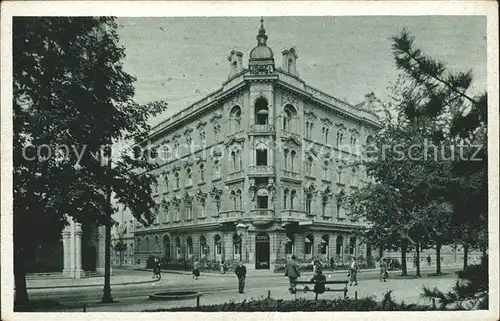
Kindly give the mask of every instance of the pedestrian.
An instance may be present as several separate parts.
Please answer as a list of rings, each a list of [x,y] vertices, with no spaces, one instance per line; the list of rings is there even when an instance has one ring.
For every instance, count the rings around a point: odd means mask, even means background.
[[[220,270],[221,274],[225,274],[225,268],[224,261],[225,260],[221,259],[220,264]]]
[[[158,278],[159,281],[161,278],[161,267],[160,260],[156,257],[155,256],[154,261],[153,278]]]
[[[351,287],[354,281],[355,285],[358,285],[357,279],[357,275],[359,268],[359,266],[355,258],[356,257],[352,257],[351,266],[350,264],[348,275],[350,278],[350,285]]]
[[[195,278],[197,281],[200,275],[200,271],[199,269],[200,265],[198,260],[195,260],[194,264],[193,265],[193,272],[192,270],[193,278]]]
[[[317,269],[316,260],[313,259],[311,262],[313,270],[313,273],[316,273],[316,267]]]
[[[289,279],[289,290],[291,294],[295,293],[295,288],[296,286],[295,282],[300,275],[299,267],[298,266],[295,260],[297,260],[296,259],[295,255],[292,255],[291,260],[288,261],[286,265],[285,272],[285,277],[286,275]]]
[[[427,257],[427,262],[428,266],[431,266],[431,257],[429,254]]]
[[[330,259],[330,265],[331,271],[334,271],[334,259],[332,256]]]
[[[387,265],[386,260],[385,258],[381,258],[380,261],[380,281],[386,282],[387,277],[388,279]]]
[[[310,279],[311,282],[315,282],[314,287],[314,291],[316,294],[316,301],[319,293],[320,294],[321,294],[325,292],[326,288],[325,286],[326,276],[322,274],[322,272],[320,268],[319,267],[316,271],[315,275]]]
[[[240,260],[238,265],[235,269],[235,273],[238,279],[238,285],[239,293],[244,293],[245,282],[246,274],[246,268],[243,264],[243,262],[244,261]]]

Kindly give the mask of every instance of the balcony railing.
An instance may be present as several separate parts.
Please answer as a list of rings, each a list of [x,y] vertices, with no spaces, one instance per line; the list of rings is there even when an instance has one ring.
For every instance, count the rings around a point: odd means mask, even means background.
[[[236,218],[240,218],[242,217],[244,212],[240,210],[230,210],[232,211],[220,212],[220,217],[223,218],[231,219]]]
[[[249,169],[249,174],[252,175],[274,175],[274,166],[261,165],[259,166],[250,166]]]
[[[288,209],[286,210],[282,210],[281,212],[281,216],[282,220],[293,219],[302,219],[306,217],[305,213],[304,212],[299,210]]]
[[[254,124],[256,125],[250,125],[249,132],[252,133],[273,133],[275,130],[274,125],[267,124],[263,125]]]
[[[243,170],[238,170],[240,171],[236,171],[227,175],[227,180],[231,180],[235,179],[240,178],[243,176],[244,172]]]
[[[300,179],[300,174],[289,170],[283,170],[283,176],[286,177],[296,179]]]

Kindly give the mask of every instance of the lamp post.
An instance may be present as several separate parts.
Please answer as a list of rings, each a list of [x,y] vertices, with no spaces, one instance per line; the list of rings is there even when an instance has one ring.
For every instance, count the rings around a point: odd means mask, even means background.
[[[236,226],[237,235],[240,237],[240,257],[243,261],[243,247],[244,249],[246,254],[245,256],[245,263],[247,263],[246,261],[248,261],[246,244],[245,243],[246,241],[245,234],[248,227],[248,226],[243,223],[238,223]]]

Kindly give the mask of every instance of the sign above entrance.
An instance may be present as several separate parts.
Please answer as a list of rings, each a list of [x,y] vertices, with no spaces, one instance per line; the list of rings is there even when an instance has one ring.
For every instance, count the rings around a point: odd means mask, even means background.
[[[267,241],[269,240],[269,236],[267,235],[257,235],[256,238],[256,240],[263,241]]]

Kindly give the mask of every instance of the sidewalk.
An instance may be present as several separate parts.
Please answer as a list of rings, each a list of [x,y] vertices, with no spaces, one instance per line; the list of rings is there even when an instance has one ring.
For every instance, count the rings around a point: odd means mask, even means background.
[[[102,287],[104,283],[104,276],[97,276],[95,277],[88,277],[79,279],[61,278],[54,279],[50,278],[43,278],[45,277],[27,279],[27,290],[40,289],[72,288]],[[110,282],[112,286],[123,286],[137,284],[143,284],[153,282],[152,273],[143,273],[138,272],[134,273],[111,275]]]

